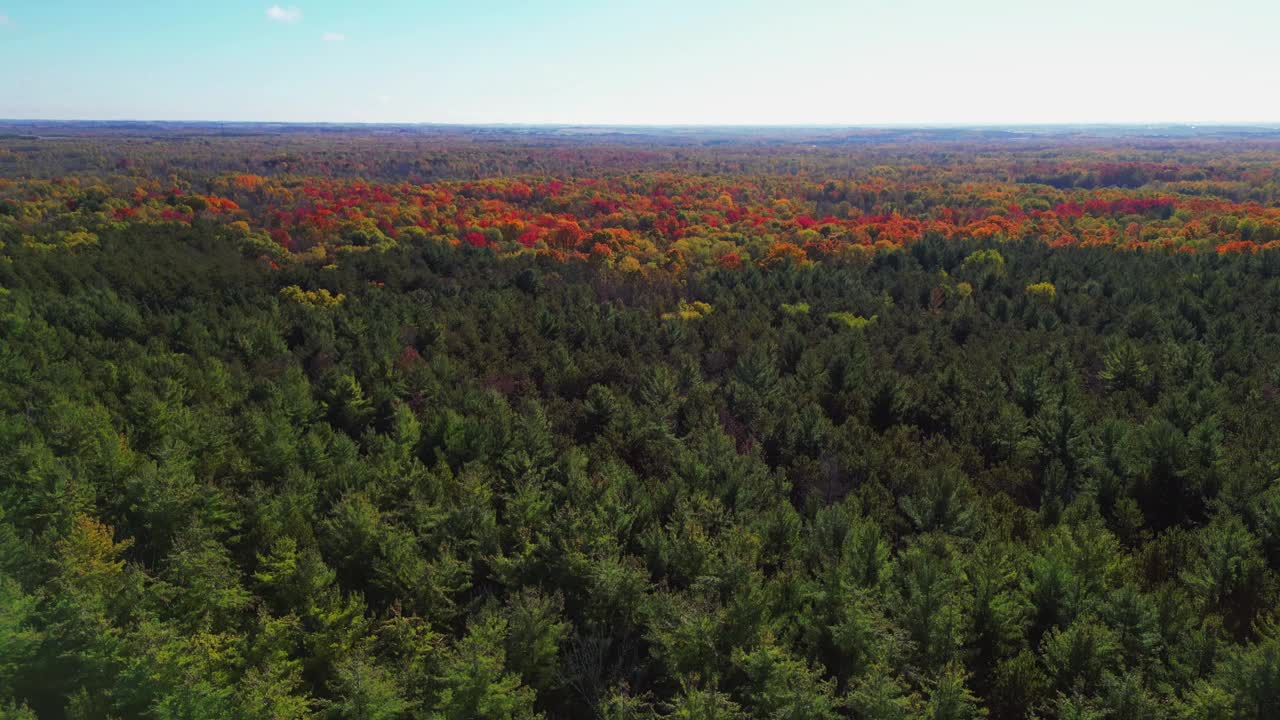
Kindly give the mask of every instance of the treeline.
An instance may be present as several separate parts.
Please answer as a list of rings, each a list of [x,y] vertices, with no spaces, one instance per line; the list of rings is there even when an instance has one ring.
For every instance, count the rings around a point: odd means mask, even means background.
[[[145,178],[180,177],[197,181],[231,173],[415,183],[482,180],[497,177],[555,176],[567,179],[660,172],[690,174],[763,175],[860,180],[888,169],[948,182],[1011,182],[1048,185],[1058,189],[1137,188],[1153,184],[1207,182],[1231,187],[1235,201],[1276,202],[1276,157],[1280,136],[1275,130],[1185,129],[1165,135],[1139,129],[1044,129],[1029,132],[970,129],[637,128],[609,129],[537,127],[256,125],[227,123],[49,123],[0,121],[0,177],[55,179],[69,176],[94,177],[117,172]]]
[[[429,242],[351,254],[332,268],[246,258],[212,223],[106,227],[96,242],[56,251],[10,242],[0,254],[0,716],[19,718],[1202,718],[1271,718],[1280,703],[1280,606],[1280,250],[1222,256],[932,239],[872,253],[862,265],[814,264],[786,255],[767,266],[636,274],[602,263],[561,263],[534,253],[500,257],[490,248]]]
[[[778,176],[709,176],[669,173],[566,179],[551,177],[493,178],[475,182],[385,183],[305,177],[273,178],[241,172],[195,182],[175,177],[141,179],[125,175],[0,182],[0,242],[53,251],[93,244],[101,233],[137,226],[212,224],[266,262],[296,261],[318,265],[337,264],[351,254],[428,243],[492,248],[501,255],[541,254],[560,261],[589,261],[641,275],[773,264],[781,259],[863,265],[880,249],[893,250],[924,239],[1006,241],[1033,238],[1054,246],[1113,246],[1126,249],[1210,253],[1252,253],[1280,246],[1280,209],[1273,204],[1235,201],[1230,188],[1203,182],[1129,189],[1061,190],[1045,185],[968,181],[885,168],[860,181],[816,181]]]

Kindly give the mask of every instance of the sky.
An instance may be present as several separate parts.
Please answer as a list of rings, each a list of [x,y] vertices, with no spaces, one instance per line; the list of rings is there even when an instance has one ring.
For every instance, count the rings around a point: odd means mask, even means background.
[[[811,124],[815,125],[1113,123],[1280,123],[1280,3],[1275,0],[759,0],[312,0],[191,2],[187,0],[0,0],[0,118],[335,122],[642,124]]]

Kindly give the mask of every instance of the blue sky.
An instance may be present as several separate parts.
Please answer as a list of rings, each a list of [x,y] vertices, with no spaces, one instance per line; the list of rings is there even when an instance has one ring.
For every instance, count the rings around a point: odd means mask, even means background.
[[[286,0],[282,1],[0,0],[0,118],[41,118],[401,122],[671,123],[808,124],[1116,122],[1280,122],[1280,3],[1275,0],[781,0],[616,0],[609,2],[514,0]]]

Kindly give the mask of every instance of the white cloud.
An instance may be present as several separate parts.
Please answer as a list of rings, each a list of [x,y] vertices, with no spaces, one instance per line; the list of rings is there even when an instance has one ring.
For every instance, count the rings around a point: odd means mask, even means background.
[[[7,26],[11,26],[15,24],[13,20],[7,15],[0,14],[0,27]]]
[[[346,36],[344,34],[336,32],[324,32],[321,39],[326,42],[341,42],[346,40]]]
[[[302,19],[302,11],[296,6],[283,7],[277,4],[272,6],[267,9],[266,14],[269,19],[275,21],[289,23],[293,23]]]

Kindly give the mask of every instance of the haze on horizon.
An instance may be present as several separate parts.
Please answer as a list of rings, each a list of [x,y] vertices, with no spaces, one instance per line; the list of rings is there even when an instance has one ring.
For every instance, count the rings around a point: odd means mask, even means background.
[[[449,2],[302,0],[281,3],[235,0],[197,7],[141,0],[107,3],[84,0],[0,0],[0,118],[53,119],[632,125],[981,125],[1120,123],[1280,124],[1280,96],[1269,90],[1280,56],[1273,29],[1280,25],[1280,6],[1267,0],[1224,0],[1210,5],[1188,0],[1081,0],[1070,7],[1010,0],[851,0],[624,2],[479,0],[461,5]]]

